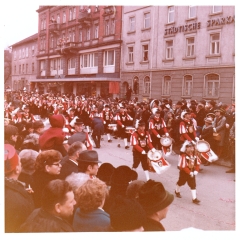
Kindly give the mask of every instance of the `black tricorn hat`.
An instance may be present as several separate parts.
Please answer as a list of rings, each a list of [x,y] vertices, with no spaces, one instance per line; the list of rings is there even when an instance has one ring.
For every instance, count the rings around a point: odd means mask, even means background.
[[[86,151],[82,151],[79,155],[78,159],[76,160],[79,162],[83,162],[96,163],[100,163],[102,162],[98,160],[98,153],[96,151],[92,150],[84,150]]]

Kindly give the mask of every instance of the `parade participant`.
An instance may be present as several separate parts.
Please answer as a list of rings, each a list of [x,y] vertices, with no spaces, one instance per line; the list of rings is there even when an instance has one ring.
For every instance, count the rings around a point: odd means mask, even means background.
[[[14,124],[18,124],[23,122],[23,113],[24,113],[22,109],[21,108],[17,108],[16,114],[13,115],[12,120],[14,123]]]
[[[63,146],[64,139],[66,134],[63,130],[63,129],[65,125],[65,119],[63,115],[50,115],[49,117],[49,121],[51,125],[51,127],[45,131],[44,132],[39,138],[39,145],[41,150],[48,150],[53,149],[58,151],[64,156],[68,155],[67,154],[67,152]]]
[[[76,118],[75,113],[75,109],[72,107],[68,109],[67,112],[68,113],[66,117],[65,116],[66,120],[66,125],[64,125],[68,128],[69,132],[71,135],[76,132],[74,128],[74,126],[71,126],[71,122]]]
[[[20,225],[24,223],[24,222],[34,209],[34,204],[33,199],[31,193],[26,190],[24,183],[20,182],[18,179],[21,172],[21,164],[20,159],[15,149],[12,145],[8,144],[4,144],[4,160],[5,170],[4,169],[5,176],[5,233],[15,233],[19,231]]]
[[[150,135],[146,130],[145,132],[145,122],[143,121],[139,121],[137,131],[133,132],[133,133],[131,136],[131,144],[133,147],[133,167],[132,165],[133,170],[137,170],[136,169],[139,165],[141,163],[143,169],[147,180],[149,180],[149,175],[147,158],[147,154],[149,150],[153,151],[154,152],[157,150],[153,147],[152,142]]]
[[[143,110],[142,111],[141,105],[138,101],[135,105],[135,112],[133,120],[133,127],[134,125],[136,129],[137,127],[137,125],[141,118],[142,118],[142,114]]]
[[[73,172],[77,173],[78,171],[78,164],[77,160],[79,156],[79,155],[82,151],[87,150],[86,145],[81,142],[77,141],[70,145],[69,150],[68,148],[68,153],[67,158],[63,161],[62,159],[62,166],[59,178],[65,180],[67,176],[71,174]]]
[[[84,126],[83,120],[78,118],[76,118],[74,125],[75,131],[76,131],[68,140],[68,145],[70,145],[75,142],[78,141],[79,141],[85,144],[88,150],[92,150],[92,147],[93,145],[89,135],[88,132],[84,132],[83,130]]]
[[[32,175],[33,182],[33,186],[32,187],[34,192],[33,195],[35,206],[37,208],[41,206],[41,201],[42,191],[47,184],[51,181],[55,179],[59,179],[61,168],[62,167],[61,162],[62,156],[60,152],[55,150],[47,150],[40,152],[37,157],[35,163],[35,171]]]
[[[178,166],[180,170],[179,174],[179,178],[176,185],[175,193],[176,197],[180,198],[182,197],[180,193],[180,187],[184,185],[185,185],[186,181],[191,190],[192,196],[192,202],[195,204],[199,204],[200,200],[197,199],[196,194],[196,175],[198,174],[200,167],[201,161],[197,155],[196,156],[194,144],[191,142],[185,141],[185,142],[181,148],[180,151],[179,161]]]
[[[218,133],[220,136],[220,140],[215,140],[215,146],[214,150],[218,156],[219,157],[221,157],[223,151],[225,136],[226,128],[226,124],[225,109],[224,109],[221,107],[218,108],[214,110],[215,116],[213,123],[213,129],[214,133]]]
[[[179,125],[180,140],[182,143],[187,140],[195,144],[195,141],[198,141],[199,139],[196,135],[196,129],[192,120],[191,119],[191,113],[188,111],[183,111],[181,114],[181,118],[182,120]]]
[[[115,120],[117,124],[118,133],[118,137],[119,137],[124,140],[125,149],[129,149],[128,143],[127,139],[128,135],[126,132],[126,127],[128,124],[128,122],[133,120],[126,112],[126,107],[122,104],[119,105],[120,110],[117,114],[116,112]],[[120,147],[120,144],[118,144],[118,147]]]
[[[172,203],[174,199],[174,196],[167,191],[165,189],[162,183],[161,182],[157,182],[153,180],[149,180],[139,189],[138,194],[138,200],[141,205],[145,211],[146,215],[143,225],[144,231],[165,231],[164,227],[160,221],[166,218],[169,208],[169,207]]]
[[[103,210],[104,203],[109,191],[107,186],[104,182],[97,178],[93,179],[88,180],[76,190],[75,196],[77,201],[77,207],[76,211],[74,215],[73,223],[73,227],[75,232],[104,232],[109,231],[110,227],[110,218],[108,213]]]
[[[24,123],[31,122],[35,122],[36,120],[31,112],[30,114],[29,111],[29,105],[24,105],[22,109],[23,109],[24,113],[22,115],[22,121],[26,122]]]
[[[24,223],[21,226],[20,231],[21,233],[48,232],[73,232],[73,228],[68,222],[70,217],[72,217],[74,209],[76,202],[74,198],[74,194],[71,187],[67,181],[57,179],[49,182],[43,190],[42,195],[42,202],[40,208],[34,210]]]
[[[96,111],[92,120],[92,130],[93,128],[92,137],[93,139],[95,144],[95,148],[100,148],[101,146],[100,147],[101,135],[105,134],[104,133],[104,125],[102,119],[98,113]]]
[[[108,142],[112,142],[111,137],[110,135],[111,131],[108,127],[108,125],[112,123],[113,119],[113,114],[111,110],[110,109],[109,105],[105,105],[103,111],[99,114],[101,114],[101,118],[103,119],[104,127],[104,133],[108,134],[107,135]]]
[[[4,111],[4,118],[8,118],[8,119],[12,120],[18,109],[15,109],[15,107],[11,101],[7,106],[7,107]]]
[[[149,130],[153,144],[154,148],[161,150],[161,146],[162,148],[160,141],[161,136],[164,135],[168,137],[169,135],[168,130],[167,132],[166,124],[163,118],[160,117],[161,112],[158,110],[157,110],[154,115],[150,117],[149,122]]]
[[[99,163],[101,163],[101,161],[99,161],[97,152],[93,150],[85,150],[80,153],[78,159],[77,158],[78,164],[78,172],[80,172],[85,173],[89,175],[91,179],[96,178],[98,171],[99,167]]]

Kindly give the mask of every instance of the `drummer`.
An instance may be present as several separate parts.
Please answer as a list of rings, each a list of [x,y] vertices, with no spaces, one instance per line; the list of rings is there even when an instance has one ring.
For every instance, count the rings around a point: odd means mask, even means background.
[[[187,183],[191,190],[192,196],[192,202],[195,204],[199,204],[201,201],[197,199],[196,194],[196,175],[198,174],[200,167],[201,161],[195,152],[195,148],[193,143],[188,141],[185,141],[185,142],[181,148],[180,153],[181,151],[178,166],[180,170],[179,174],[179,178],[176,185],[175,193],[176,197],[180,198],[182,197],[180,193],[180,187],[186,184]]]
[[[147,157],[147,153],[150,149],[153,153],[154,152],[157,150],[153,147],[151,137],[148,131],[145,131],[145,122],[142,120],[140,120],[138,124],[137,130],[131,135],[131,139],[130,140],[131,144],[133,147],[133,164],[132,168],[136,171],[136,168],[139,166],[140,162],[144,171],[147,181],[149,180],[149,175]]]
[[[102,118],[104,125],[104,133],[108,135],[107,136],[108,142],[112,142],[110,134],[111,132],[112,131],[108,128],[109,124],[111,124],[113,120],[113,114],[111,110],[110,111],[110,106],[106,104],[104,107],[103,111],[100,114],[101,118]]]
[[[196,127],[195,127],[193,122],[191,119],[191,113],[188,111],[183,111],[181,114],[181,121],[179,126],[180,140],[182,143],[186,142],[186,140],[193,143],[195,145],[196,143],[199,139],[196,134]]]
[[[154,115],[150,117],[149,122],[149,129],[151,136],[153,144],[153,145],[156,149],[161,150],[161,146],[162,148],[160,141],[161,135],[162,137],[165,133],[165,137],[166,135],[168,138],[169,134],[168,131],[166,127],[166,124],[163,118],[160,117],[161,113],[159,110],[157,110]]]
[[[116,114],[115,119],[117,124],[118,134],[119,137],[124,140],[125,149],[129,149],[127,138],[128,137],[128,133],[126,131],[126,126],[128,125],[129,121],[131,121],[133,120],[129,114],[127,114],[125,105],[122,103],[119,104],[120,109],[118,113]],[[118,144],[118,147],[120,147],[120,144]]]

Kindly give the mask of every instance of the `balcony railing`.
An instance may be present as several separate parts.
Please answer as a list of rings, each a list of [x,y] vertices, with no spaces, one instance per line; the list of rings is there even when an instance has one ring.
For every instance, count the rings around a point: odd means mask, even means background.
[[[60,24],[58,23],[53,23],[49,24],[49,31],[51,32],[55,32],[60,30]]]

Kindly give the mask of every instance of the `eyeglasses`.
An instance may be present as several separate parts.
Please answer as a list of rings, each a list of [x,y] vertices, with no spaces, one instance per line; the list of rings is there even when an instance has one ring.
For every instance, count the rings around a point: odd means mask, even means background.
[[[51,164],[49,165],[61,166],[61,160],[60,162]]]

